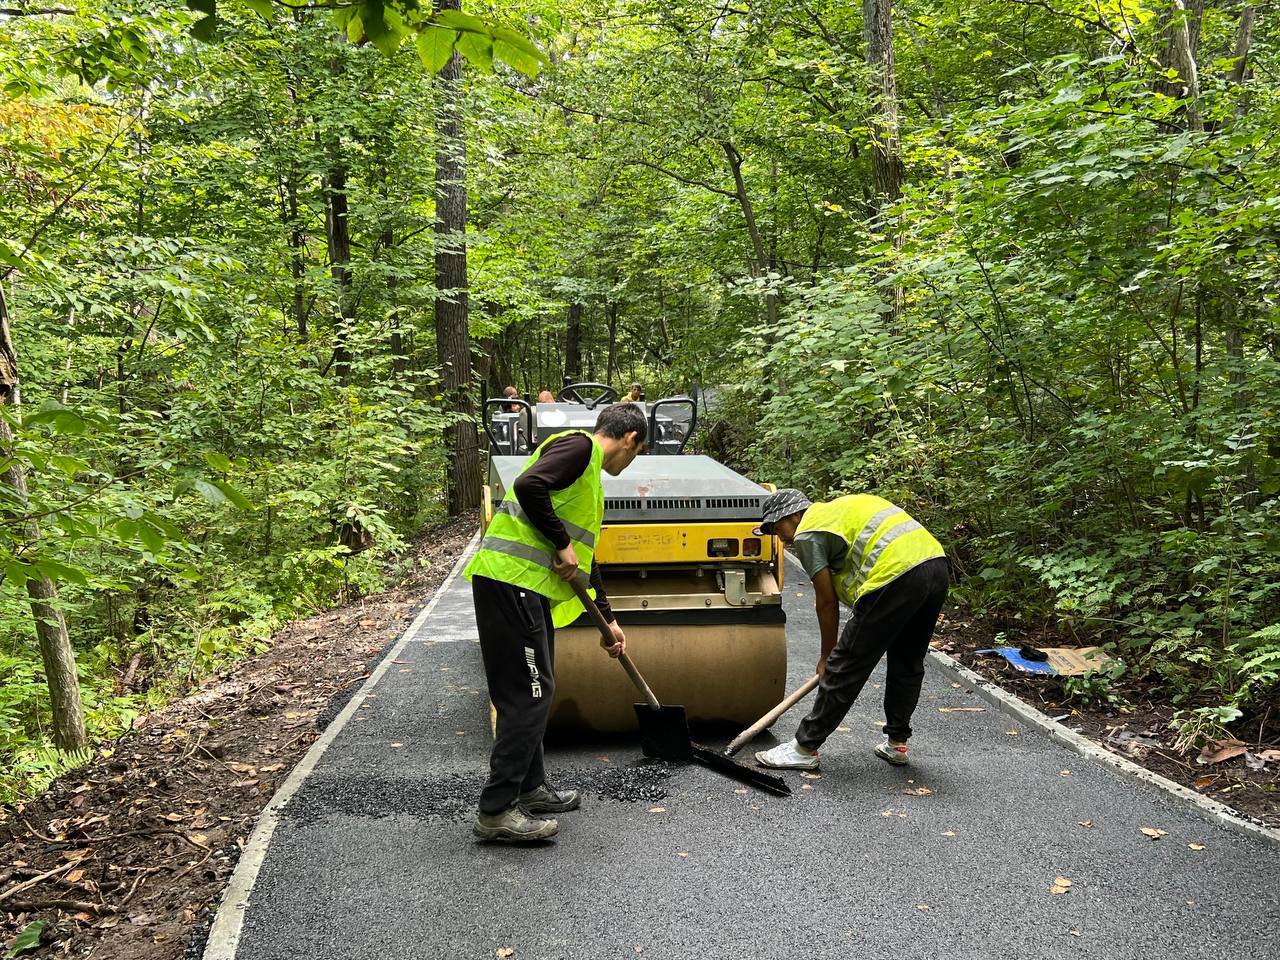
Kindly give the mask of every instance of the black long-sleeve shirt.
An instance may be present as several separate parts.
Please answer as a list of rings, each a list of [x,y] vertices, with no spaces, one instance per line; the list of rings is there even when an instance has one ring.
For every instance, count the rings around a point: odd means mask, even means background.
[[[569,545],[571,541],[559,517],[555,514],[550,492],[567,488],[579,479],[589,466],[593,450],[593,439],[583,434],[572,434],[556,440],[545,449],[536,461],[516,479],[513,488],[516,499],[533,526],[559,550]],[[599,564],[593,562],[589,582],[596,592],[596,603],[606,621],[611,622],[615,619],[603,587]]]

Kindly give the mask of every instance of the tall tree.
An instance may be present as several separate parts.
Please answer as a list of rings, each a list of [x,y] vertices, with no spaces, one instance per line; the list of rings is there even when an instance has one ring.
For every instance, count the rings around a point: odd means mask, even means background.
[[[86,744],[86,733],[75,657],[55,584],[44,572],[28,571],[26,586],[49,691],[55,745],[64,750],[78,749]],[[29,502],[26,475],[20,460],[12,455],[14,436],[6,415],[16,416],[20,408],[20,380],[7,303],[2,282],[0,282],[0,409],[0,456],[9,462],[0,479],[0,483],[9,488],[7,497],[14,511],[24,515],[19,519],[28,551],[37,552],[41,545],[41,528],[36,518],[28,516]]]
[[[903,167],[899,129],[897,88],[893,34],[893,0],[863,0],[867,66],[869,71],[872,112],[870,127],[872,139],[872,167],[879,214],[884,226],[895,246],[900,246],[902,233],[887,210],[902,197]],[[896,320],[901,312],[903,296],[901,286],[894,284],[891,294],[891,319]]]
[[[445,406],[455,417],[446,430],[446,447],[448,451],[447,500],[451,516],[479,505],[481,490],[479,455],[471,379],[466,233],[467,223],[466,157],[461,56],[455,51],[438,77],[438,95],[436,103],[435,228],[436,247],[435,262],[436,274],[435,327]],[[460,10],[460,0],[440,0],[439,10]]]

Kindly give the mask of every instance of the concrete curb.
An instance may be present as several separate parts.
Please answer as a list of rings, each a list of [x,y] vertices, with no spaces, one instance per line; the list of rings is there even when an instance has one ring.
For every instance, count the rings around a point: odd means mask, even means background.
[[[402,650],[418,632],[474,550],[481,535],[477,532],[429,601],[389,652],[381,658],[376,668],[294,768],[263,810],[226,888],[206,942],[203,960],[234,960],[252,890],[283,808],[298,790],[328,748],[362,704],[368,692],[373,688]]]
[[[930,650],[929,657],[933,666],[946,676],[971,688],[1000,711],[1023,722],[1072,752],[1110,767],[1129,779],[1157,787],[1216,820],[1228,828],[1280,847],[1280,831],[1251,820],[1224,804],[1201,795],[1128,759],[1108,751],[1092,740],[1068,728],[939,650]]]

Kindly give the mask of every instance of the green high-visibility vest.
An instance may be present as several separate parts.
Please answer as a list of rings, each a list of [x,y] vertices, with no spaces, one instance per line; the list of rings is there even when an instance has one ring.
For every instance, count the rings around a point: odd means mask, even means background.
[[[871,495],[850,495],[828,502],[816,503],[807,508],[796,532],[823,531],[837,535],[847,543],[848,549],[842,568],[833,572],[835,592],[840,600],[851,607],[863,596],[886,585],[924,561],[945,555],[942,546],[924,527],[902,510],[883,498]]]
[[[570,625],[585,609],[568,583],[551,569],[557,550],[529,520],[515,496],[513,483],[496,509],[477,552],[464,570],[467,579],[480,575],[539,593],[550,600],[553,623],[557,628]],[[535,463],[550,444],[562,437],[577,434],[593,438],[591,459],[584,473],[569,487],[551,493],[552,506],[571,540],[582,575],[589,577],[603,518],[602,449],[589,432],[571,429],[548,437],[533,453],[522,469],[522,473]],[[588,594],[594,598],[595,590],[588,588]]]

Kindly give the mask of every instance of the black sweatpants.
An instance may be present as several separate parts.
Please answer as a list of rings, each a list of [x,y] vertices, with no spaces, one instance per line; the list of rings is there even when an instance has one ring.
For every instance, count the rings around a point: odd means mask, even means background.
[[[911,734],[910,720],[918,702],[924,675],[924,661],[939,614],[945,602],[949,584],[949,563],[944,556],[921,563],[885,586],[860,598],[825,666],[813,708],[797,730],[796,741],[807,749],[816,750],[844,719],[881,657],[887,655],[887,676],[884,693],[885,724],[883,730],[893,741],[906,742]]]
[[[472,584],[478,632],[490,699],[497,712],[496,731],[490,759],[490,774],[479,800],[480,811],[489,814],[504,812],[516,803],[519,793],[530,791],[544,783],[543,740],[554,690],[554,629],[548,600],[540,594],[481,576],[474,576]]]

